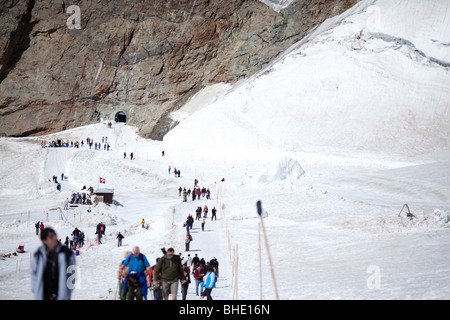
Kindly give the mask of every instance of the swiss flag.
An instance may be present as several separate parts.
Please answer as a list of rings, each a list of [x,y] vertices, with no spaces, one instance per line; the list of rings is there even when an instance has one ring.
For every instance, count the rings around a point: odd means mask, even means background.
[[[105,179],[100,177],[100,183],[106,184],[104,183],[106,182]]]

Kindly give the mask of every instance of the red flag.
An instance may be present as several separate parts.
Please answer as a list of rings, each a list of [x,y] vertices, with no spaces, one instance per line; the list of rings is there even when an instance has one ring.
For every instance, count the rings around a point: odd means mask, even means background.
[[[105,179],[100,177],[100,183],[106,184],[104,183],[106,182]]]

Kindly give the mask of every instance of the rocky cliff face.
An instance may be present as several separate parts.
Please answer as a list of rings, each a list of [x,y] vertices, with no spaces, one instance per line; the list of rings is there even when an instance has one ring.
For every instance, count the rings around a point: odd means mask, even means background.
[[[120,1],[100,0],[0,0],[0,136],[24,136],[54,132],[98,121],[102,118],[113,119],[118,110],[126,112],[129,123],[138,126],[142,136],[159,140],[174,125],[167,115],[181,106],[191,96],[206,86],[221,82],[233,83],[255,73],[295,42],[299,41],[311,28],[354,5],[359,0],[296,0],[278,13],[258,0],[124,0]],[[74,17],[75,11],[67,11],[72,4],[80,9],[80,30],[66,24]]]

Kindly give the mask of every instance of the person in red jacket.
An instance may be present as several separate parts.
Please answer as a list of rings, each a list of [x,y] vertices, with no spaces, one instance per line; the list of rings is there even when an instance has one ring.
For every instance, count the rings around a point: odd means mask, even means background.
[[[201,288],[200,294],[204,293],[203,292],[203,278],[205,274],[204,275],[204,270],[202,265],[200,265],[195,269],[194,274],[196,291],[196,295],[198,296],[199,295],[198,291],[198,287],[200,284]]]

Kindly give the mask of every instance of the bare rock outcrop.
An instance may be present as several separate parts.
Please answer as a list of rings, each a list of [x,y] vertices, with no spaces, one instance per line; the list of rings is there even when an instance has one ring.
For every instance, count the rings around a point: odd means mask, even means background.
[[[181,106],[191,96],[208,85],[221,82],[234,83],[257,72],[284,50],[299,40],[314,26],[354,5],[359,0],[296,0],[278,13],[258,0],[149,0],[97,1],[39,0],[2,0],[0,11],[0,136],[24,136],[54,132],[98,121],[102,118],[113,119],[118,110],[126,112],[129,123],[138,126],[142,136],[160,140],[174,124],[167,115]],[[81,29],[72,29],[66,24],[71,15],[67,8],[72,5],[80,7]]]

